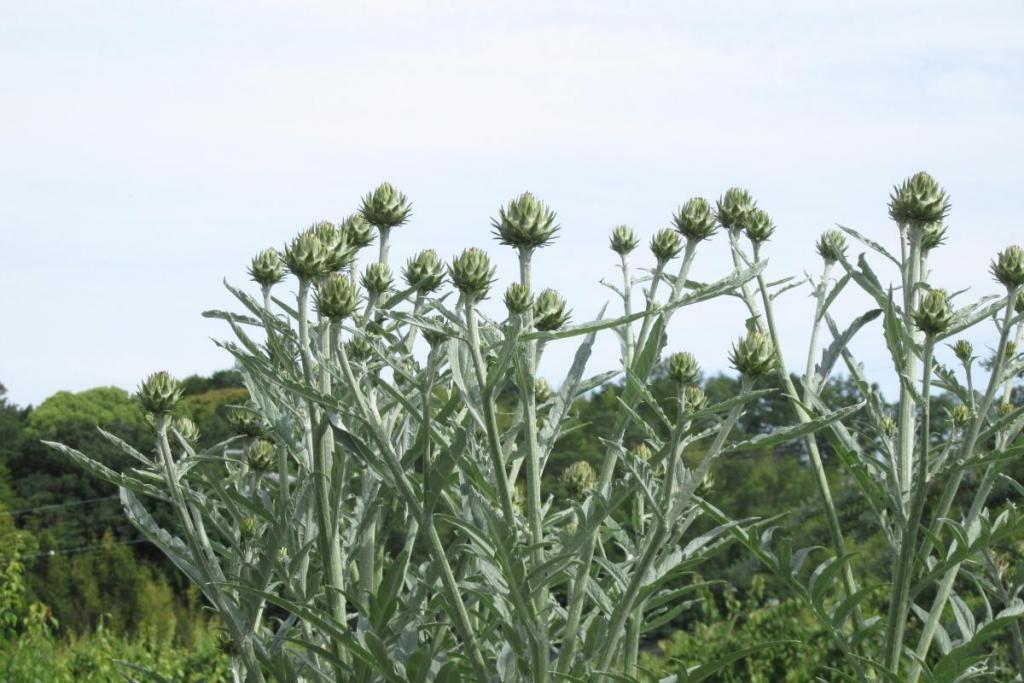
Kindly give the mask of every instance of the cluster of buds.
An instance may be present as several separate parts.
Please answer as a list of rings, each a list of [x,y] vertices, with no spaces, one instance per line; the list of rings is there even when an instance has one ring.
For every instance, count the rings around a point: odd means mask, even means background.
[[[336,322],[352,316],[358,308],[359,296],[358,289],[349,278],[339,273],[332,273],[317,287],[315,305],[319,314],[329,320]]]
[[[391,289],[393,282],[393,277],[390,269],[386,263],[379,262],[375,262],[366,267],[361,278],[361,283],[371,297],[379,297]]]
[[[385,181],[374,190],[363,197],[360,213],[366,222],[382,230],[387,230],[405,223],[411,214],[411,206],[406,196],[389,183]]]
[[[464,297],[471,301],[478,301],[485,298],[494,280],[495,270],[486,252],[478,248],[467,248],[458,256],[454,258],[449,268],[449,274],[455,286]]]
[[[708,201],[700,197],[690,198],[682,207],[680,207],[672,218],[676,230],[689,241],[695,242],[710,239],[717,230],[716,217]]]
[[[444,265],[436,252],[430,248],[422,251],[414,257],[408,260],[403,272],[403,277],[407,285],[411,288],[415,288],[418,293],[425,294],[437,291],[444,282]]]
[[[894,188],[890,196],[889,215],[897,224],[920,228],[942,222],[951,210],[948,195],[932,176],[924,172],[919,172]]]
[[[650,248],[659,265],[663,265],[680,254],[682,248],[682,244],[678,233],[674,230],[670,228],[664,228],[656,233],[653,237],[650,243]]]
[[[159,371],[147,377],[142,383],[137,391],[137,395],[144,409],[156,417],[166,415],[173,410],[182,397],[183,391],[182,385],[166,371]]]
[[[625,225],[621,225],[613,228],[610,238],[610,248],[620,256],[624,256],[632,252],[638,246],[640,241],[635,232],[629,227]]]
[[[560,329],[568,320],[570,315],[566,308],[566,301],[555,290],[548,288],[539,293],[534,304],[535,317],[533,322],[538,331],[552,331]]]
[[[991,265],[991,271],[995,278],[1008,289],[1016,289],[1024,286],[1024,247],[1013,245],[999,253]]]
[[[941,289],[931,289],[924,295],[912,317],[916,326],[927,335],[932,336],[941,334],[949,328],[953,318],[953,314],[947,293]]]
[[[832,264],[842,260],[845,256],[847,248],[846,238],[840,231],[832,229],[823,232],[816,245],[816,250],[826,264]]]
[[[668,359],[668,375],[673,381],[682,386],[686,386],[695,384],[699,377],[699,367],[696,359],[691,353],[685,352],[679,352],[671,355]]]
[[[264,287],[268,288],[281,282],[284,278],[285,272],[280,253],[275,249],[271,248],[263,251],[252,259],[248,272],[252,280]]]
[[[580,500],[596,487],[597,481],[596,475],[592,467],[588,462],[581,460],[573,463],[562,472],[561,476],[561,480],[566,489],[568,494],[576,500]]]
[[[775,370],[777,361],[775,349],[770,339],[760,331],[752,330],[744,337],[740,339],[733,345],[730,355],[730,361],[734,368],[744,376],[750,379],[756,379],[769,374]]]
[[[504,302],[510,315],[519,315],[528,311],[533,305],[533,297],[529,287],[521,283],[512,283],[506,290],[504,297]]]
[[[556,214],[543,202],[527,191],[509,202],[506,207],[499,208],[499,216],[491,222],[500,243],[521,250],[529,251],[550,244],[559,228],[555,223]]]

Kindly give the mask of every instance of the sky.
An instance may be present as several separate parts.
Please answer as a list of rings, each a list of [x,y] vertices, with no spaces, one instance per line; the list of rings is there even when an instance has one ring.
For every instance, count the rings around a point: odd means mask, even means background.
[[[814,243],[820,232],[841,222],[893,247],[897,236],[885,208],[891,186],[920,169],[934,174],[953,198],[948,243],[931,257],[935,285],[970,290],[960,301],[1000,291],[986,270],[997,250],[1024,239],[1019,203],[1024,194],[1024,3],[1006,2],[450,2],[144,1],[62,2],[0,0],[0,379],[14,403],[35,405],[56,391],[113,385],[132,390],[147,373],[163,368],[181,376],[229,367],[232,360],[211,341],[229,336],[222,323],[200,317],[204,309],[233,307],[222,280],[244,286],[248,261],[259,249],[280,245],[315,220],[340,218],[356,209],[361,195],[387,179],[409,194],[414,219],[396,231],[393,255],[401,260],[428,246],[449,257],[468,245],[488,248],[502,279],[488,309],[500,313],[500,292],[514,272],[514,254],[491,237],[490,219],[504,202],[529,189],[558,212],[559,238],[536,257],[536,284],[561,290],[579,322],[590,319],[613,294],[597,283],[619,277],[606,239],[613,225],[630,224],[647,240],[689,196],[717,197],[729,186],[747,187],[779,226],[766,251],[770,279],[819,272]],[[744,313],[735,300],[686,308],[672,323],[669,350],[692,350],[709,373],[728,369],[728,345],[743,331]],[[812,310],[807,288],[790,291],[778,304],[783,351],[791,368],[803,368]],[[892,387],[879,329],[871,327],[853,345],[872,377]],[[731,264],[721,235],[699,251],[692,277],[708,281],[728,274]],[[541,370],[556,382],[575,349],[565,344],[550,347]],[[594,348],[593,372],[616,366],[618,346],[608,334]],[[841,298],[835,316],[845,322],[870,307],[862,296]],[[982,347],[992,339],[986,327],[974,339]]]

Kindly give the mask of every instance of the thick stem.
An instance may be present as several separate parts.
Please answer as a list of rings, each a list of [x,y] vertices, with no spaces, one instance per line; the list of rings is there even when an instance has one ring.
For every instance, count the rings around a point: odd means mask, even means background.
[[[915,401],[907,386],[912,386],[917,382],[918,360],[912,344],[908,344],[904,356],[904,367],[907,384],[901,382],[898,415],[898,433],[899,437],[898,466],[902,504],[906,510],[909,503],[915,446]],[[909,239],[909,262],[904,264],[903,281],[904,317],[908,336],[917,344],[920,340],[920,335],[909,319],[917,304],[917,291],[920,280],[922,228],[912,226],[908,229]]]

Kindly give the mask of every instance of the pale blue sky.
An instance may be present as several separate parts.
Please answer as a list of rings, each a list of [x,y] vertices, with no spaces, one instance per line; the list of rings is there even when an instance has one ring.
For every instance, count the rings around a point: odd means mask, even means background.
[[[227,367],[230,359],[209,341],[227,330],[200,317],[202,309],[229,305],[221,277],[241,285],[249,257],[264,246],[279,245],[311,221],[350,213],[362,193],[388,178],[408,193],[415,205],[415,220],[396,234],[398,258],[430,245],[447,257],[468,244],[489,247],[505,276],[512,273],[511,253],[491,241],[489,221],[499,204],[528,188],[553,205],[563,227],[558,243],[538,258],[539,282],[564,291],[578,321],[591,316],[606,298],[596,280],[616,276],[605,239],[612,226],[626,222],[648,236],[690,195],[718,196],[729,185],[746,185],[780,226],[769,252],[773,277],[819,268],[812,246],[819,231],[839,221],[892,245],[895,233],[885,214],[889,186],[921,168],[934,173],[953,196],[949,243],[932,258],[939,283],[953,289],[971,285],[977,295],[998,291],[985,272],[991,255],[1008,243],[1022,241],[1021,202],[1024,174],[1024,4],[1018,2],[487,3],[483,2],[17,2],[0,2],[0,378],[16,402],[36,403],[55,391],[109,384],[132,388],[143,375],[161,367],[181,375]],[[742,330],[742,310],[732,304],[698,307],[677,319],[672,347],[693,350],[709,370],[725,369],[727,344]],[[809,308],[804,292],[792,292],[781,316],[788,360],[801,366]],[[720,238],[700,255],[695,276],[709,279],[728,270],[726,251]],[[884,370],[882,346],[866,339],[859,347],[871,369]],[[611,367],[618,351],[608,338],[595,354],[594,370]],[[545,366],[552,376],[572,350],[553,348]],[[853,298],[842,315],[852,318],[866,305]]]

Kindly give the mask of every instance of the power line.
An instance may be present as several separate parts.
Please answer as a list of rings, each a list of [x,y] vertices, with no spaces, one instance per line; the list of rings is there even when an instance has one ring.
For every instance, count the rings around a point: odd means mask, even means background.
[[[22,559],[33,559],[41,557],[76,554],[85,552],[114,545],[131,545],[143,543],[149,543],[148,539],[143,538],[124,541],[115,541],[108,543],[100,543],[64,549],[54,549],[29,555],[18,556]]]
[[[109,495],[111,496],[98,497],[90,499],[72,501],[64,503],[54,504],[49,504],[35,507],[4,511],[0,508],[0,514],[7,514],[14,516],[46,509],[53,509],[83,505],[95,503],[107,500],[118,499],[119,495]]]

